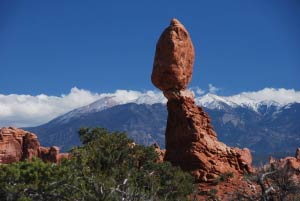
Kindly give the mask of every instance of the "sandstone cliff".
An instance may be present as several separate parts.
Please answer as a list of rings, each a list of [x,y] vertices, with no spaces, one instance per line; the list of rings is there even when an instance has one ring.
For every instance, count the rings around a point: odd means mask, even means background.
[[[5,127],[0,129],[0,164],[4,164],[26,160],[30,160],[34,157],[40,158],[46,162],[52,162],[57,163],[63,158],[68,158],[68,154],[63,154],[59,152],[59,148],[54,146],[49,148],[40,146],[37,136],[33,133],[31,133],[21,129],[10,127]]]

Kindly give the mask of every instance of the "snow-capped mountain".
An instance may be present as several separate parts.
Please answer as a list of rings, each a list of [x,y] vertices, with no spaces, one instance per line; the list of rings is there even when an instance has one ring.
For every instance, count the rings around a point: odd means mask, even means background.
[[[127,94],[120,92],[118,92],[114,95],[110,94],[104,95],[98,100],[90,104],[73,110],[53,120],[57,123],[66,123],[71,120],[79,117],[86,114],[98,112],[112,107],[117,105],[121,105],[129,103],[144,104],[149,104],[151,105],[157,103],[166,103],[166,99],[161,93],[150,91],[149,91],[145,93],[132,93],[131,96],[126,96]]]
[[[260,95],[248,93],[244,93],[232,96],[219,96],[215,94],[207,94],[195,98],[196,103],[202,106],[212,119],[212,124],[216,131],[220,140],[231,146],[243,147],[247,147],[257,154],[271,154],[277,152],[293,152],[296,147],[300,146],[300,105],[298,97],[290,98],[287,93],[283,93],[285,97],[281,97],[280,90],[269,90],[259,91]],[[62,115],[43,125],[26,129],[37,134],[41,142],[46,146],[59,145],[65,150],[79,144],[78,131],[80,127],[104,127],[114,131],[126,131],[128,135],[138,143],[146,144],[157,143],[164,147],[164,135],[167,117],[166,100],[161,93],[149,91],[145,93],[132,93],[128,97],[128,93],[114,94],[103,96],[95,102]],[[273,97],[272,93],[277,93],[277,96]]]
[[[300,103],[300,94],[295,92],[294,90],[278,89],[268,88],[255,92],[244,92],[236,95],[230,96],[220,96],[213,94],[207,94],[203,96],[196,98],[196,104],[212,109],[224,109],[224,105],[229,106],[234,108],[239,107],[245,107],[251,109],[256,112],[260,112],[260,107],[273,107],[280,108],[292,103]]]
[[[215,95],[216,94],[210,94],[210,93],[203,96],[196,98],[195,101],[197,105],[205,107],[211,109],[224,109],[227,107],[234,107],[234,108],[239,106],[239,105],[229,100],[227,100],[227,97],[223,97]]]
[[[62,118],[62,121],[66,121],[73,116],[81,115],[88,112],[97,111],[117,105],[129,103],[145,104],[166,103],[166,100],[161,92],[153,90],[143,91],[127,90],[119,89],[113,92],[97,93],[75,87],[73,87],[69,93],[58,96],[52,96],[44,94],[35,95],[17,94],[10,94],[6,95],[0,93],[0,126],[30,127],[44,124],[71,111],[73,111]],[[196,94],[195,99],[198,104],[209,108],[236,107],[236,108],[241,106],[251,108],[257,112],[261,112],[261,108],[260,105],[264,105],[263,110],[265,110],[265,105],[281,107],[290,103],[300,102],[300,92],[293,89],[280,89],[266,88],[262,90],[253,92],[245,92],[229,96],[222,96],[214,94],[207,94],[203,95],[204,91],[196,87],[190,89]],[[96,102],[95,104],[89,105],[89,104]],[[84,108],[77,109],[82,106]]]
[[[202,106],[209,109],[213,109],[224,110],[230,108],[235,108],[240,107],[247,108],[259,113],[264,113],[267,108],[271,108],[279,109],[291,103],[297,102],[300,103],[300,97],[294,97],[287,96],[289,91],[284,89],[284,94],[281,89],[277,89],[267,88],[257,92],[243,92],[243,93],[231,96],[219,96],[215,94],[209,93],[195,98],[196,105]],[[120,90],[113,94],[103,94],[100,99],[86,106],[81,107],[71,111],[66,114],[59,117],[55,119],[56,122],[65,123],[74,118],[76,118],[85,114],[102,111],[102,110],[110,108],[114,106],[119,105],[130,103],[143,104],[147,104],[151,105],[157,103],[165,104],[167,100],[161,92],[148,91],[144,93],[132,91],[128,92]]]
[[[79,117],[86,114],[91,113],[97,112],[106,109],[122,103],[118,102],[114,96],[110,96],[112,97],[104,97],[86,106],[81,107],[71,111],[53,120],[54,121],[57,123],[62,123],[60,124],[66,123],[71,120]]]
[[[227,107],[237,108],[238,107],[243,107],[248,108],[256,112],[260,113],[260,109],[262,106],[271,107],[275,107],[279,109],[279,108],[283,107],[287,104],[291,104],[289,103],[278,103],[277,101],[271,100],[256,100],[250,97],[245,96],[240,94],[235,96],[227,96],[229,97],[220,96],[213,94],[207,94],[196,99],[196,104],[211,109],[220,109],[218,110],[224,109]]]

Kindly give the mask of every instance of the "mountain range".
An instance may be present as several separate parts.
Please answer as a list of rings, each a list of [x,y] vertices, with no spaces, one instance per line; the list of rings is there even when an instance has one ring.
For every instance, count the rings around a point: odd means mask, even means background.
[[[280,157],[294,152],[296,148],[300,146],[300,103],[287,96],[266,96],[248,93],[243,93],[233,96],[220,96],[213,94],[208,94],[195,98],[196,103],[204,108],[211,118],[212,124],[218,135],[218,139],[231,146],[238,147],[249,147],[258,162],[261,158],[266,161],[267,156],[271,154]],[[149,145],[157,142],[161,147],[164,147],[164,134],[167,117],[166,100],[162,94],[146,93],[136,98],[125,101],[121,98],[116,96],[109,96],[103,97],[93,103],[83,107],[78,108],[58,117],[47,123],[36,127],[26,128],[28,130],[37,134],[41,142],[45,146],[58,145],[65,151],[80,143],[78,136],[78,130],[82,127],[104,127],[114,131],[124,131],[133,139],[138,143]]]

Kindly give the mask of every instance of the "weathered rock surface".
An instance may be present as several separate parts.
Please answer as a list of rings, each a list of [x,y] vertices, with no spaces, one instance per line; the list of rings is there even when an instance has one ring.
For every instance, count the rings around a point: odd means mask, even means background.
[[[191,81],[193,68],[194,58],[194,48],[190,37],[184,26],[176,19],[172,19],[170,26],[163,32],[157,44],[152,74],[151,78],[154,85],[163,91],[171,90],[176,89],[178,90],[185,89],[190,81]]]
[[[47,162],[52,162],[57,163],[63,158],[68,158],[68,154],[63,154],[59,153],[59,147],[54,147],[46,148],[41,146],[36,135],[21,129],[10,127],[5,127],[0,129],[0,164],[4,164],[21,161],[22,160],[30,160],[34,157],[38,157]]]
[[[165,159],[171,162],[172,164],[180,166],[184,169],[191,172],[201,181],[212,181],[221,175],[227,172],[238,173],[249,172],[253,171],[251,167],[252,159],[250,151],[247,149],[232,148],[217,140],[217,136],[210,122],[210,119],[204,111],[194,103],[194,96],[178,95],[178,93],[174,92],[175,96],[170,96],[170,92],[167,93],[168,101],[167,105],[168,109],[168,119],[166,131],[166,152]]]
[[[170,26],[164,31],[157,44],[152,75],[151,78],[154,85],[163,91],[164,95],[168,100],[167,106],[168,110],[168,116],[166,132],[166,147],[165,160],[169,161],[174,165],[179,166],[183,169],[191,172],[199,181],[212,182],[223,174],[230,172],[234,174],[239,174],[253,171],[251,167],[252,158],[249,149],[244,149],[232,148],[217,140],[217,135],[213,129],[208,116],[202,109],[195,104],[193,93],[185,89],[191,79],[193,69],[194,55],[194,51],[192,43],[188,33],[182,24],[178,20],[173,19]]]
[[[281,182],[283,181],[286,186],[287,192],[292,188],[296,191],[297,189],[297,185],[299,188],[300,184],[300,161],[299,154],[300,148],[297,148],[296,151],[295,157],[288,156],[288,157],[277,159],[271,156],[270,156],[269,160],[269,164],[272,170],[278,171],[280,175],[278,179],[275,183],[275,186],[277,181]],[[269,186],[273,186],[274,184],[266,179],[265,185]],[[291,199],[287,198],[286,200],[299,200],[297,199]]]
[[[158,159],[157,162],[160,163],[164,161],[165,154],[165,150],[160,148],[158,144],[156,143],[152,145],[154,147],[155,151],[158,155]]]
[[[295,157],[293,157],[289,156],[284,158],[278,159],[275,158],[271,156],[269,160],[269,164],[275,167],[280,169],[285,168],[286,168],[290,171],[292,171],[299,176],[298,180],[300,181],[300,155],[299,157],[300,152],[300,148],[297,148],[296,151]]]

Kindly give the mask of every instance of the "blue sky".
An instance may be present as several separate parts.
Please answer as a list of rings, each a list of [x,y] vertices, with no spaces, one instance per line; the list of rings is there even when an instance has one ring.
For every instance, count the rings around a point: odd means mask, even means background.
[[[155,89],[150,80],[156,43],[161,33],[168,25],[172,17],[178,18],[185,26],[190,33],[195,47],[196,59],[191,87],[199,87],[207,91],[209,83],[221,89],[220,94],[227,95],[244,91],[255,91],[266,87],[294,89],[300,90],[300,0],[240,1],[185,1],[81,1],[70,0],[28,1],[1,0],[0,8],[0,94],[28,94],[35,95],[43,93],[49,95],[58,95],[69,92],[74,86],[96,92],[111,92],[118,89],[145,90]]]

